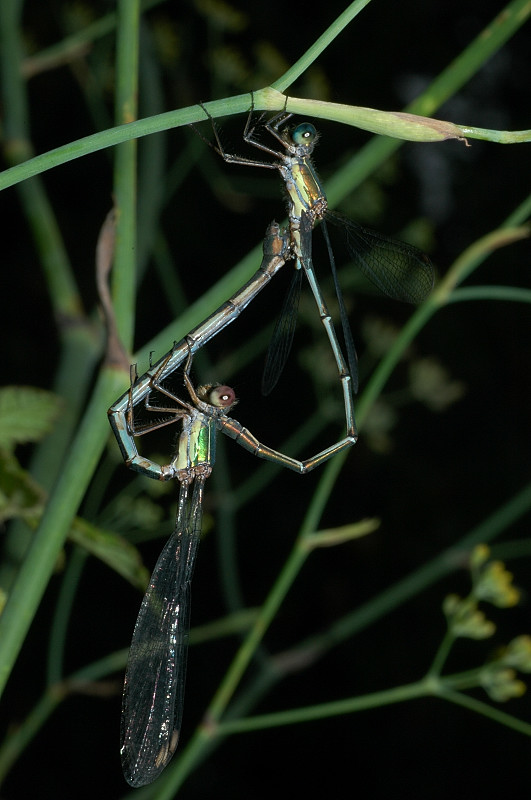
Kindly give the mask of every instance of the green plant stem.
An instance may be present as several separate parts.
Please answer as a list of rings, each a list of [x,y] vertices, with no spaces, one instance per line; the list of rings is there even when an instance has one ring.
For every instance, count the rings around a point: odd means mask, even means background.
[[[39,178],[22,184],[17,188],[27,219],[40,252],[42,265],[50,291],[50,295],[56,319],[66,318],[74,322],[82,315],[82,305],[58,224],[45,192],[44,187]],[[22,5],[16,0],[6,0],[0,4],[0,46],[1,84],[3,99],[4,150],[8,163],[17,165],[32,159],[33,147],[28,137],[27,124],[29,117],[26,85],[22,75],[23,50],[20,20]]]
[[[530,232],[528,225],[517,228],[508,228],[503,224],[499,229],[492,231],[471,244],[456,260],[450,267],[432,295],[436,303],[444,304],[450,301],[455,288],[474,272],[493,251],[528,237]]]
[[[232,696],[264,635],[282,602],[299,572],[308,554],[307,548],[302,546],[300,538],[292,550],[249,632],[243,642],[207,710],[206,717],[209,725],[217,722],[231,700]]]
[[[531,141],[531,130],[513,131],[503,131],[490,129],[486,129],[465,125],[458,125],[456,126],[464,137],[469,138],[503,144],[513,144],[526,143]]]
[[[63,667],[65,647],[72,608],[75,601],[79,583],[86,562],[87,552],[76,546],[69,560],[64,574],[50,630],[49,642],[47,656],[46,682],[48,686],[53,686],[59,683],[63,677]]]
[[[422,680],[417,682],[356,697],[339,700],[296,709],[250,717],[244,719],[221,722],[214,731],[222,735],[245,732],[290,724],[297,724],[335,716],[353,713],[373,708],[379,708],[392,704],[403,702],[433,694],[431,681]]]
[[[188,108],[168,112],[144,119],[131,122],[97,133],[82,138],[39,155],[0,173],[0,190],[60,165],[107,148],[151,134],[196,122],[205,121],[204,113],[199,106],[195,105]],[[209,111],[216,116],[221,116],[247,112],[250,105],[250,94],[245,94],[208,104]]]
[[[322,34],[293,66],[288,70],[276,81],[271,86],[282,93],[299,78],[318,57],[358,14],[369,4],[371,0],[356,0],[347,7],[344,12],[337,17],[327,30]]]
[[[137,268],[138,272],[137,285],[142,281],[152,257],[165,246],[169,254],[171,250],[164,239],[160,224],[160,217],[163,207],[169,205],[166,180],[168,173],[166,162],[167,136],[163,134],[150,137],[146,137],[139,142],[138,201],[137,215],[139,220],[137,251]],[[156,49],[153,45],[147,26],[143,26],[140,38],[140,46],[139,57],[142,67],[139,73],[139,85],[140,113],[151,115],[161,113],[165,106],[163,87],[164,83],[161,68],[156,59]],[[162,267],[166,260],[159,258],[155,258],[158,268],[158,276],[161,283],[174,281],[179,283],[175,276],[176,270],[172,258],[165,271]],[[161,286],[171,302],[172,295]],[[188,167],[193,170],[193,161]],[[156,246],[157,239],[161,244]]]
[[[492,300],[498,301],[519,302],[531,303],[531,290],[520,287],[515,287],[499,285],[491,285],[487,286],[480,286],[462,287],[453,291],[448,301],[450,303]]]
[[[451,630],[447,629],[428,672],[429,675],[435,678],[439,678],[447,658],[452,647],[455,642],[456,638]]]
[[[527,736],[531,736],[531,724],[518,719],[502,711],[498,708],[490,705],[466,694],[450,690],[446,690],[441,693],[442,698],[462,707],[479,714],[507,727]]]
[[[344,461],[338,457],[328,462],[321,477],[292,550],[260,611],[256,620],[244,641],[206,712],[207,721],[217,722],[227,706],[258,645],[261,640],[312,549],[312,536],[318,528],[319,522]]]
[[[528,0],[512,0],[466,49],[463,53],[450,64],[422,95],[406,107],[405,112],[429,116],[470,78],[525,22],[531,13]],[[198,105],[176,111],[172,111],[85,137],[27,161],[0,174],[0,190],[27,178],[74,159],[126,141],[160,131],[204,120],[204,113]],[[250,97],[248,93],[205,104],[213,117],[243,113],[250,109]],[[278,111],[284,109],[285,99],[283,94],[270,87],[254,92],[255,109]],[[358,154],[358,158],[371,158],[381,162],[400,146],[400,141],[388,139],[379,144],[374,153],[366,147]],[[334,184],[329,188],[329,200],[334,203]],[[274,85],[284,85],[286,76],[282,76]],[[310,63],[311,59],[305,55],[301,57]],[[322,104],[324,118],[327,104]],[[310,113],[314,113],[314,105],[310,105]],[[354,8],[354,3],[345,13]]]
[[[120,650],[77,671],[59,683],[49,686],[21,725],[7,736],[0,747],[0,786],[14,764],[34,738],[54,711],[70,694],[86,691],[87,684],[93,683],[110,674],[123,669],[127,658],[127,650]]]
[[[472,687],[478,685],[478,676],[480,669],[470,670],[470,675],[466,678],[461,679],[457,675],[439,680],[429,676],[417,682],[361,696],[295,709],[222,722],[213,730],[209,731],[210,735],[224,736],[228,734],[242,733],[287,725],[296,724],[353,713],[407,701],[421,697],[432,696],[447,700],[487,717],[503,725],[531,737],[531,724],[516,718],[502,711],[498,708],[449,688],[452,683],[466,682]]]
[[[119,145],[115,150],[114,191],[116,218],[116,229],[112,284],[113,305],[119,337],[128,352],[132,350],[135,314],[136,272],[135,268],[137,215],[137,143],[134,138]],[[118,4],[119,24],[117,28],[117,77],[115,98],[116,120],[121,123],[132,123],[137,114],[140,0],[120,0]]]

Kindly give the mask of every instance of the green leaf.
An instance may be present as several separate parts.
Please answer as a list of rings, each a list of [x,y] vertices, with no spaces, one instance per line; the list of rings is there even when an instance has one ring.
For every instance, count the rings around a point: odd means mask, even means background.
[[[137,549],[118,534],[98,527],[81,518],[77,517],[73,522],[68,538],[105,563],[121,575],[133,585],[144,592],[149,580],[149,573],[142,563]]]
[[[47,391],[30,387],[22,387],[11,386],[0,389],[0,447],[11,450],[18,444],[39,441],[52,430],[53,425],[59,414],[61,407],[61,402],[58,397]]]
[[[45,492],[32,479],[27,471],[22,468],[14,455],[0,448],[0,522],[5,522],[10,519],[22,517],[30,524],[40,518],[46,499]]]

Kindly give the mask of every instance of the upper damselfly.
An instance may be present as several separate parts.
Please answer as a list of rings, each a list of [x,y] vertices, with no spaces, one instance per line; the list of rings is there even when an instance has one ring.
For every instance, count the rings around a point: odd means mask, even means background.
[[[311,159],[319,135],[313,124],[304,122],[291,129],[285,126],[292,117],[292,113],[282,112],[265,121],[263,114],[253,124],[253,107],[249,114],[243,135],[244,141],[272,157],[274,161],[264,161],[239,156],[225,152],[213,121],[206,108],[202,106],[212,123],[216,141],[214,148],[228,163],[278,170],[283,180],[287,196],[290,242],[296,261],[297,270],[274,333],[264,371],[263,390],[267,395],[277,382],[290,350],[295,326],[293,317],[297,310],[301,270],[305,272],[323,319],[340,374],[344,374],[345,366],[338,340],[332,325],[322,313],[326,308],[318,285],[312,258],[312,229],[320,220],[327,247],[339,309],[353,391],[357,392],[358,384],[357,358],[326,224],[327,220],[343,230],[349,255],[362,272],[378,289],[391,298],[416,304],[424,300],[434,285],[434,268],[428,256],[414,246],[388,237],[361,225],[329,209],[326,195]],[[280,150],[263,143],[256,136],[258,127],[262,127],[282,146]]]

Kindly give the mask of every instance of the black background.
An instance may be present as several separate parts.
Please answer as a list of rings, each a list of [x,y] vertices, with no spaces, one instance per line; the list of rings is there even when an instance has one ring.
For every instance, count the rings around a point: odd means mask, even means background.
[[[347,461],[321,525],[328,528],[374,515],[382,519],[380,530],[364,539],[312,555],[264,641],[268,652],[278,653],[350,612],[457,541],[521,489],[529,479],[530,404],[528,310],[525,305],[488,302],[452,305],[440,311],[415,342],[417,356],[435,356],[466,389],[464,398],[439,415],[404,397],[408,370],[400,365],[386,390],[398,418],[384,453],[364,434]],[[530,746],[526,737],[438,699],[423,699],[359,714],[228,738],[189,778],[179,797],[265,798],[272,796],[356,794],[377,797],[400,791],[414,797],[445,798],[527,787]],[[442,275],[466,246],[502,223],[529,192],[530,145],[505,146],[474,141],[469,149],[458,143],[404,145],[388,170],[361,192],[357,217],[396,237],[412,219],[428,219],[431,233],[424,245]],[[319,76],[331,101],[398,110],[417,95],[501,10],[502,2],[480,0],[418,2],[375,0],[318,59],[316,70],[287,93],[311,97]],[[161,221],[178,267],[185,297],[193,301],[260,239],[268,221],[284,214],[277,176],[223,166],[205,147],[204,162],[212,177],[194,167],[163,211]],[[377,691],[419,679],[428,668],[445,629],[440,603],[447,592],[467,593],[467,573],[457,571],[309,667],[286,677],[255,709],[262,712],[302,706]],[[269,41],[291,65],[345,7],[336,0],[311,10],[307,2],[234,3],[247,17],[247,28],[221,37],[249,67],[245,83],[225,86],[219,68],[214,78],[209,62],[214,34],[192,3],[166,2],[145,15],[144,46],[156,46],[156,30],[175,36],[175,51],[160,66],[164,111],[263,85],[254,75],[257,42]],[[93,796],[122,797],[127,791],[119,768],[118,745],[119,689],[107,699],[72,696],[55,713],[15,767],[3,791],[4,798]],[[51,387],[57,359],[58,339],[37,257],[13,188],[0,196],[3,225],[3,359],[6,382]],[[237,545],[245,604],[261,604],[286,557],[319,476],[300,477],[280,471],[264,493],[238,515]],[[43,179],[62,229],[87,310],[95,307],[94,248],[98,231],[112,201],[112,164],[103,151],[44,174]],[[97,42],[80,70],[64,66],[34,77],[29,84],[31,138],[38,153],[98,130],[84,100],[80,75],[99,81],[99,97],[112,125],[112,35]],[[464,124],[510,130],[529,128],[529,27],[518,33],[436,116]],[[321,331],[307,327],[304,313],[288,370],[271,399],[259,396],[262,357],[227,377],[203,361],[199,376],[231,381],[241,401],[234,416],[274,447],[316,408],[315,388],[298,357]],[[140,597],[104,565],[88,560],[74,607],[67,653],[66,673],[128,643]],[[7,724],[25,716],[42,691],[47,631],[61,576],[53,579],[9,686],[3,720]],[[235,639],[194,647],[190,653],[183,738],[186,744],[234,653]],[[460,643],[449,667],[460,671],[482,662],[495,646],[531,629],[527,588],[531,579],[528,561],[509,563],[524,594],[520,607],[494,615],[500,631],[489,643]],[[282,275],[241,319],[207,347],[211,365],[228,355],[265,323],[273,320],[288,279]],[[224,615],[213,531],[202,545],[193,587],[193,625]],[[468,282],[529,286],[529,244],[525,241],[494,254]],[[65,36],[65,2],[26,2],[24,20],[28,49],[38,51]],[[135,344],[139,348],[170,321],[172,312],[148,263],[138,300]],[[349,127],[317,121],[322,137],[315,157],[324,180],[370,136]],[[362,293],[352,302],[352,321],[364,381],[363,321],[375,314],[400,326],[411,309]],[[228,445],[222,463],[236,487],[256,468],[247,453]],[[190,143],[191,131],[166,133],[167,162],[170,167]],[[220,174],[241,192],[236,203],[224,204],[209,189]],[[242,117],[220,123],[227,149],[240,149]],[[529,701],[509,702],[503,709],[529,721]],[[341,417],[310,449],[333,442],[341,426]],[[154,565],[161,539],[142,549],[148,566]],[[526,539],[526,520],[505,533],[506,539]],[[97,1],[89,5],[97,17],[114,5]],[[208,508],[215,515],[217,486],[212,478]],[[154,112],[140,90],[140,117]],[[116,489],[131,477],[122,468],[115,473]],[[373,212],[369,200],[369,190],[381,198]],[[164,527],[171,531],[170,507]]]

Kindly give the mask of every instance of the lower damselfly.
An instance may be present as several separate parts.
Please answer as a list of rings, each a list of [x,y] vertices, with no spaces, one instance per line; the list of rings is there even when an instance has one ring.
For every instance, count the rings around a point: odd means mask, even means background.
[[[228,386],[201,386],[195,391],[189,376],[191,361],[190,355],[183,378],[191,401],[185,402],[164,390],[157,374],[152,379],[151,390],[157,390],[174,403],[171,407],[153,407],[146,403],[146,409],[171,415],[173,422],[181,421],[181,431],[175,456],[167,466],[157,466],[158,475],[154,474],[154,464],[146,474],[165,480],[175,478],[180,485],[175,529],[159,557],[140,608],[130,648],[124,684],[121,724],[121,757],[124,776],[131,786],[136,787],[148,784],[155,780],[170,760],[178,744],[182,717],[189,627],[190,587],[197,547],[201,532],[204,484],[211,473],[215,455],[215,434],[224,416],[235,403],[235,392]],[[158,423],[135,430],[132,406],[130,412],[130,428],[133,436],[158,428]]]
[[[286,189],[290,242],[297,268],[273,336],[264,372],[263,389],[267,395],[276,384],[289,354],[295,326],[294,318],[296,314],[301,283],[300,275],[304,270],[319,307],[326,309],[317,281],[312,256],[312,229],[320,221],[326,242],[340,315],[352,388],[355,393],[358,387],[357,358],[326,223],[330,222],[343,230],[348,253],[357,267],[381,292],[394,299],[417,304],[424,300],[431,290],[434,282],[434,269],[428,256],[412,245],[395,240],[361,225],[348,218],[329,209],[327,198],[311,159],[319,135],[313,124],[304,122],[291,129],[284,126],[294,115],[284,111],[267,120],[263,114],[253,123],[253,104],[243,133],[244,141],[272,157],[273,162],[243,157],[225,152],[213,120],[205,106],[200,105],[211,122],[215,137],[214,149],[228,163],[278,170]],[[345,366],[338,340],[332,325],[325,325],[340,374],[344,374]],[[260,141],[256,135],[259,127],[263,127],[284,149],[279,150]]]
[[[308,472],[332,456],[338,450],[332,448],[302,462],[261,443],[237,421],[227,416],[237,401],[233,389],[223,385],[205,385],[194,389],[190,376],[192,358],[190,354],[184,370],[184,381],[190,400],[184,401],[163,385],[164,363],[150,380],[150,391],[143,404],[144,410],[156,415],[153,425],[144,423],[137,427],[131,399],[128,416],[127,435],[122,435],[119,440],[130,467],[150,477],[165,481],[175,479],[180,485],[175,529],[159,557],[140,608],[131,643],[124,685],[121,725],[121,756],[124,775],[130,786],[137,787],[153,782],[170,761],[179,743],[183,707],[190,611],[190,586],[201,529],[204,487],[214,465],[216,432],[220,431],[255,456],[288,468],[301,474]],[[175,455],[167,465],[161,465],[138,456],[134,438],[157,429],[171,422],[180,422],[181,430]],[[136,376],[132,374],[132,388]]]

